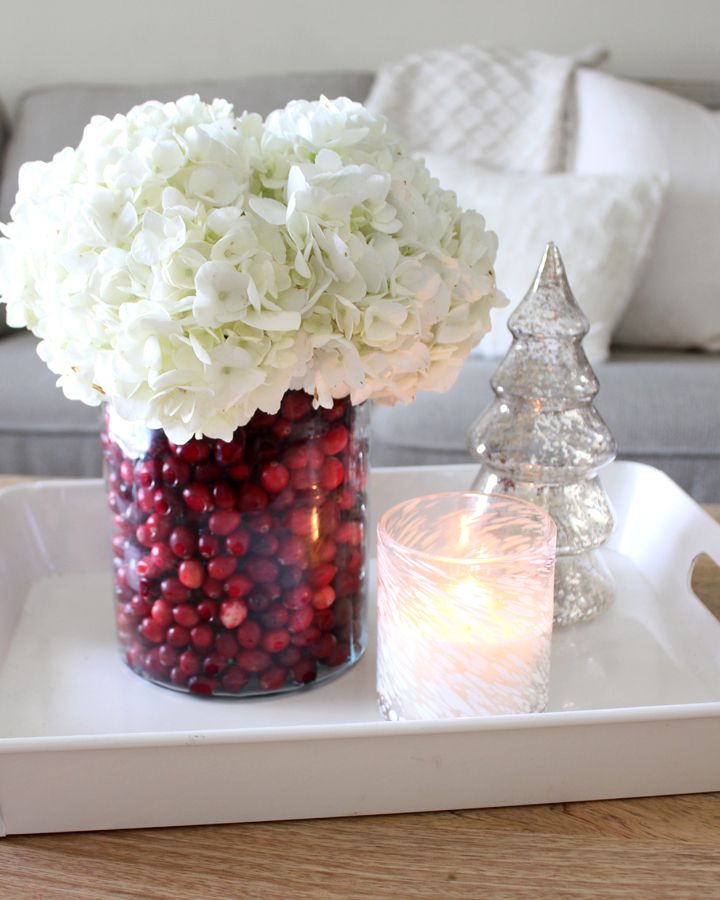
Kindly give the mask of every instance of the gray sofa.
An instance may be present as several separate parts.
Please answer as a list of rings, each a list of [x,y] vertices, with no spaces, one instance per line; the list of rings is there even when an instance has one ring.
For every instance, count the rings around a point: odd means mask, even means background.
[[[596,404],[617,438],[621,458],[645,462],[662,469],[700,501],[720,501],[720,413],[717,406],[720,387],[720,356],[712,354],[621,350],[596,369],[602,388]],[[361,101],[371,88],[372,72],[329,72],[313,74],[253,77],[232,82],[136,87],[67,86],[35,90],[23,98],[11,126],[5,150],[0,195],[0,221],[6,221],[17,186],[17,168],[27,159],[48,159],[57,149],[78,142],[83,126],[93,113],[114,114],[152,96],[164,101],[196,89],[206,99],[223,95],[239,109],[249,108],[264,114],[292,98],[345,95]],[[25,333],[6,333],[0,340],[0,472],[76,476],[99,474],[98,410],[65,400],[35,353],[35,338]],[[489,378],[498,362],[470,357],[455,388],[447,395],[422,394],[410,407],[376,408],[373,413],[373,462],[377,465],[456,463],[468,461],[465,438],[468,426],[490,400]],[[720,85],[683,83],[663,86],[720,109]]]

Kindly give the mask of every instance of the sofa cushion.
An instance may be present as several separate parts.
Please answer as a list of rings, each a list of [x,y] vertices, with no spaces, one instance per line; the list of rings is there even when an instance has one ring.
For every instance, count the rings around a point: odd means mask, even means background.
[[[126,112],[132,107],[149,99],[172,101],[186,94],[197,92],[206,101],[221,97],[233,103],[238,113],[246,109],[263,115],[293,99],[315,99],[323,94],[333,97],[342,95],[361,102],[367,96],[374,76],[368,71],[328,71],[327,72],[253,76],[239,79],[158,85],[151,84],[114,86],[72,85],[39,89],[29,92],[20,101],[7,151],[0,189],[0,221],[6,221],[17,190],[17,175],[20,165],[29,160],[49,160],[55,152],[69,145],[75,146],[80,140],[84,126],[94,114],[110,115]]]
[[[636,173],[665,170],[670,178],[667,193],[646,269],[616,335],[616,341],[626,346],[720,349],[720,112],[711,112],[700,105],[665,92],[600,72],[579,71],[576,81],[577,123],[573,165],[576,173]]]
[[[615,352],[609,361],[595,367],[601,386],[596,405],[617,439],[620,458],[646,462],[662,469],[700,501],[720,501],[720,417],[708,412],[717,409],[717,389],[720,382],[720,359],[700,353],[625,352]],[[497,360],[470,357],[455,386],[447,395],[420,394],[414,403],[406,407],[376,407],[373,411],[373,464],[378,465],[399,465],[467,462],[466,436],[470,424],[493,399],[489,381],[498,364]]]
[[[30,334],[20,330],[0,340],[0,384],[5,385],[0,403],[0,471],[5,473],[88,477],[98,475],[101,470],[101,457],[98,436],[101,414],[99,409],[66,399],[60,389],[55,386],[56,376],[51,373],[36,354],[37,340]]]

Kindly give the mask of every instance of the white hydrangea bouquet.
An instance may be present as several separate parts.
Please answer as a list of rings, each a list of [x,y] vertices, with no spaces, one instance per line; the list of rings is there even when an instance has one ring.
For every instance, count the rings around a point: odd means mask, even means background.
[[[468,352],[490,328],[489,309],[503,303],[492,272],[497,240],[478,213],[459,211],[454,194],[442,190],[421,162],[414,160],[390,134],[385,120],[348,99],[293,102],[263,119],[247,112],[237,118],[230,103],[189,96],[172,103],[148,102],[113,118],[93,117],[76,149],[66,148],[50,161],[24,164],[17,199],[0,241],[0,290],[11,326],[28,326],[41,340],[38,350],[67,396],[94,405],[108,400],[124,419],[164,430],[172,442],[183,443],[196,434],[226,440],[258,410],[274,414],[287,390],[305,390],[321,407],[331,407],[334,398],[350,397],[352,403],[410,401],[419,389],[441,391],[451,387]]]

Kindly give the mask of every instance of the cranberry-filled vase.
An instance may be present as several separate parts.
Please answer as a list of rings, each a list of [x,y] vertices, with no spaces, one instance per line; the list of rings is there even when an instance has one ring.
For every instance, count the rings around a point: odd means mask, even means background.
[[[348,399],[336,400],[332,409],[314,409],[311,398],[302,391],[288,391],[276,416],[258,412],[246,426],[237,429],[231,442],[205,438],[175,446],[163,432],[128,423],[108,405],[102,438],[109,503],[113,516],[114,583],[117,633],[123,659],[132,670],[155,684],[204,695],[240,697],[291,691],[335,677],[358,661],[366,646],[366,485],[368,460],[367,405],[353,406]]]

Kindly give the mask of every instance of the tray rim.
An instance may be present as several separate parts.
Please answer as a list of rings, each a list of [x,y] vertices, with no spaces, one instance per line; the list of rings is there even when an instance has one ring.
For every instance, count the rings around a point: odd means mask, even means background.
[[[454,719],[386,722],[382,721],[370,722],[303,725],[280,725],[250,728],[209,729],[186,731],[154,731],[77,735],[0,738],[0,755],[22,753],[138,749],[153,747],[206,747],[230,744],[247,744],[383,738],[393,736],[423,736],[580,727],[619,726],[631,724],[720,718],[720,700],[698,703],[606,708],[594,710],[573,710]],[[10,494],[37,493],[49,488],[55,489],[102,488],[102,478],[42,478],[13,484],[0,488],[0,503]],[[660,475],[688,498],[712,527],[720,530],[720,524],[666,474],[651,465],[630,461],[616,461],[613,467],[644,468]],[[373,467],[372,472],[414,472],[450,468],[446,466],[395,466],[391,467]],[[226,700],[228,704],[238,703],[239,709],[248,699]],[[190,697],[192,703],[206,703],[215,701]],[[270,697],[254,701],[271,704],[274,698]],[[714,623],[720,626],[717,619],[707,610]],[[699,599],[693,594],[697,604],[706,609]]]

